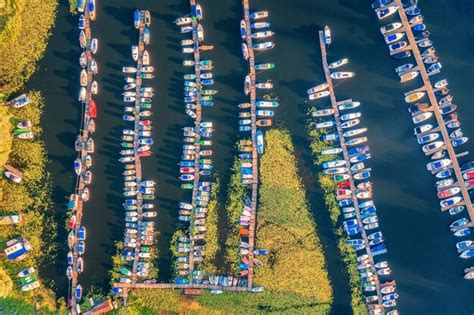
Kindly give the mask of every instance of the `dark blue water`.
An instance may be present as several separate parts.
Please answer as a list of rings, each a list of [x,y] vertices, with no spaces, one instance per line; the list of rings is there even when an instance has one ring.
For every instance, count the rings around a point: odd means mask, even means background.
[[[252,9],[269,9],[276,49],[257,57],[261,61],[276,62],[277,69],[262,75],[262,79],[272,79],[281,102],[276,119],[277,124],[288,127],[294,137],[300,168],[327,256],[329,274],[335,290],[335,314],[350,313],[347,278],[343,275],[328,216],[323,206],[315,179],[317,174],[311,163],[304,127],[305,89],[323,80],[317,36],[317,30],[327,24],[333,29],[333,42],[328,52],[333,59],[350,58],[348,67],[357,73],[357,77],[335,87],[338,99],[351,98],[362,102],[363,122],[369,129],[368,135],[373,157],[371,163],[381,224],[389,251],[387,256],[398,284],[399,310],[407,314],[473,314],[474,283],[462,279],[462,270],[470,264],[458,258],[454,246],[456,240],[449,232],[450,215],[440,213],[433,180],[425,168],[426,160],[412,135],[412,125],[402,93],[417,86],[417,81],[402,87],[392,70],[398,63],[390,59],[378,29],[380,25],[370,7],[370,1],[341,0],[337,1],[283,0],[270,1],[258,0],[251,3]],[[98,0],[98,20],[93,25],[93,34],[99,38],[100,45],[98,54],[100,93],[96,100],[100,108],[95,139],[98,150],[94,155],[92,197],[85,209],[84,223],[88,228],[86,271],[80,278],[85,286],[106,287],[109,280],[108,270],[111,265],[111,255],[115,253],[114,242],[121,239],[123,228],[121,201],[121,169],[118,164],[119,134],[123,127],[120,95],[123,82],[120,66],[131,65],[130,46],[137,38],[131,23],[132,12],[136,7],[150,9],[153,19],[150,52],[153,65],[158,69],[156,79],[149,84],[158,91],[154,99],[155,140],[154,156],[145,161],[145,175],[159,182],[157,197],[160,259],[160,279],[165,280],[169,277],[169,240],[176,227],[176,203],[183,197],[178,187],[176,164],[179,160],[181,143],[180,128],[190,122],[184,113],[181,98],[183,68],[179,42],[183,38],[171,21],[189,11],[187,1],[154,1]],[[79,105],[76,101],[79,71],[76,20],[68,14],[66,0],[62,2],[51,41],[37,75],[29,85],[43,91],[47,102],[44,120],[44,136],[51,161],[50,169],[55,180],[55,196],[59,214],[64,214],[64,199],[72,190],[74,181],[72,162],[74,158],[73,144],[79,123]],[[225,187],[235,149],[237,114],[235,105],[243,99],[242,83],[245,73],[240,54],[238,23],[241,17],[240,1],[219,1],[203,0],[206,41],[216,47],[209,55],[215,62],[216,87],[220,92],[214,107],[203,114],[214,122],[217,130],[214,145],[216,169]],[[471,80],[474,30],[473,24],[474,4],[459,0],[421,1],[420,6],[444,67],[442,73],[449,80],[452,93],[459,108],[465,134],[474,137],[474,123],[470,102],[474,97]],[[56,268],[62,272],[54,275],[59,291],[64,293],[63,261]],[[474,153],[474,146],[471,141],[464,147]]]

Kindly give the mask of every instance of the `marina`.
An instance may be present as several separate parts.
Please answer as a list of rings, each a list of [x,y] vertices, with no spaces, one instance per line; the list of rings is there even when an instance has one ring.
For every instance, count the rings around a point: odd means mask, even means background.
[[[399,40],[405,36],[408,41],[406,58],[412,55],[417,63],[415,68],[413,64],[397,67],[396,71],[399,75],[409,71],[419,73],[424,84],[420,87],[405,93],[405,102],[410,104],[427,96],[429,103],[418,103],[409,108],[415,124],[426,123],[414,129],[419,144],[423,145],[422,149],[426,156],[431,156],[432,162],[427,163],[427,169],[438,179],[436,185],[440,202],[441,211],[448,211],[450,215],[456,215],[463,212],[465,207],[470,220],[463,218],[454,221],[449,228],[456,238],[470,235],[470,228],[474,226],[474,212],[469,191],[470,185],[466,178],[474,165],[471,161],[459,166],[458,157],[469,154],[466,152],[456,153],[457,147],[467,142],[468,138],[463,136],[457,114],[452,112],[458,107],[452,103],[453,97],[449,94],[447,79],[441,79],[434,84],[430,81],[431,76],[439,74],[442,67],[436,55],[436,51],[431,42],[427,42],[429,34],[425,29],[415,28],[422,23],[421,12],[414,1],[406,1],[396,0],[392,3],[383,4],[379,1],[374,2],[373,7],[376,12],[389,11],[398,12],[400,27],[396,30],[400,36],[394,41]],[[436,125],[426,124],[433,117],[436,121]],[[385,26],[380,30],[384,34]],[[420,48],[426,49],[420,53]]]
[[[314,128],[325,130],[321,137],[327,143],[334,143],[335,147],[324,150],[320,153],[335,159],[322,164],[324,174],[333,175],[334,180],[337,184],[336,197],[344,219],[342,223],[343,229],[347,236],[346,244],[353,247],[357,254],[357,267],[359,271],[365,297],[365,302],[370,314],[396,314],[399,312],[393,309],[397,304],[398,294],[394,293],[396,289],[396,282],[385,278],[392,273],[386,261],[380,261],[378,256],[387,253],[382,232],[377,230],[379,226],[376,208],[372,199],[373,195],[370,168],[365,167],[365,161],[371,158],[367,144],[367,137],[355,137],[366,132],[367,128],[359,128],[361,112],[347,112],[361,104],[350,99],[337,102],[332,79],[339,77],[332,74],[328,61],[327,47],[332,43],[331,30],[327,25],[323,30],[319,31],[319,42],[326,82],[307,90],[309,95],[315,91],[328,90],[331,108],[312,112],[311,117],[326,119],[331,115],[334,121],[314,123]],[[336,61],[330,65],[339,64],[344,65],[348,63],[348,59],[341,59],[345,62]],[[344,78],[350,78],[354,76],[354,72],[334,72],[338,73],[347,73]],[[338,154],[342,154],[342,159],[338,159]],[[330,133],[332,128],[337,133]],[[356,125],[356,129],[348,129]]]
[[[91,155],[95,150],[92,134],[95,130],[95,123],[94,119],[97,115],[97,111],[96,104],[92,97],[93,94],[97,94],[98,86],[97,82],[93,80],[93,76],[98,72],[96,62],[93,57],[97,49],[92,49],[92,42],[97,48],[97,39],[93,39],[90,26],[91,20],[95,20],[95,0],[90,0],[84,9],[83,13],[79,18],[79,23],[78,27],[80,31],[79,39],[81,47],[83,50],[79,61],[82,68],[80,79],[80,89],[79,100],[82,105],[82,115],[80,133],[76,138],[75,149],[78,153],[78,157],[74,162],[74,168],[77,175],[75,192],[71,195],[67,206],[70,216],[68,222],[68,227],[70,231],[67,238],[69,250],[67,257],[68,265],[66,272],[69,281],[68,300],[68,308],[73,315],[80,312],[79,304],[82,298],[83,290],[78,278],[80,273],[84,272],[85,264],[82,255],[84,254],[86,246],[86,227],[81,225],[84,208],[84,203],[89,200],[90,196],[88,185],[90,185],[92,178],[92,173],[89,169],[92,165],[92,159]]]

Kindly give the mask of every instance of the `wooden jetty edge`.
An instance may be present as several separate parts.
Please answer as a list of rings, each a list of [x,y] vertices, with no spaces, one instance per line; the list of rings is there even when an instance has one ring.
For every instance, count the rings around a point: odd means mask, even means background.
[[[255,58],[251,34],[249,0],[242,0],[244,19],[246,26],[246,34],[245,39],[248,47],[249,57],[250,94],[251,114],[251,130],[252,152],[252,178],[251,191],[252,189],[251,198],[251,214],[249,228],[249,262],[248,285],[249,289],[253,287],[254,265],[255,234],[256,230],[256,217],[258,197],[258,186],[259,182],[258,161],[257,142],[256,109],[256,86],[255,88],[256,81]]]
[[[452,168],[455,174],[456,179],[461,191],[465,205],[471,221],[470,226],[474,226],[474,211],[470,196],[463,179],[462,175],[455,151],[454,150],[441,113],[440,112],[437,100],[425,66],[411,28],[401,0],[395,0],[395,3],[398,9],[398,13],[400,18],[410,46],[415,59],[424,84],[420,89],[421,90],[426,92],[433,112],[439,126],[449,157],[452,162]]]
[[[349,156],[342,129],[338,105],[343,103],[352,102],[352,100],[348,100],[337,102],[333,84],[327,59],[327,52],[324,37],[324,31],[320,30],[319,33],[319,42],[321,51],[322,63],[329,92],[330,92],[330,99],[332,107],[334,111],[334,116],[336,124],[337,132],[339,136],[340,145],[346,165],[348,169],[350,188],[351,191],[356,191],[353,176],[350,167]],[[377,275],[372,251],[371,250],[365,229],[362,229],[361,236],[365,243],[366,251],[369,256],[370,263],[373,274]],[[382,312],[381,314],[385,313],[382,303],[382,295],[379,284],[380,284],[378,277],[376,276],[375,284],[378,300],[374,305]],[[358,199],[355,194],[352,194],[353,205],[355,209],[356,217],[359,222],[362,222]]]
[[[93,73],[91,67],[92,58],[91,43],[92,38],[90,24],[91,20],[87,4],[84,11],[85,23],[84,31],[86,36],[86,45],[85,50],[87,61],[87,65],[86,69],[87,73],[86,100],[82,103],[82,112],[80,141],[80,145],[76,146],[76,150],[79,150],[79,156],[83,162],[84,158],[89,154],[87,142],[90,136],[89,128],[90,120],[89,111],[91,100],[91,87],[93,80]],[[72,273],[68,294],[68,307],[72,314],[76,314],[76,307],[77,301],[75,296],[75,292],[78,285],[78,280],[77,263],[79,256],[77,249],[78,240],[77,235],[81,226],[83,212],[84,202],[82,198],[82,193],[86,187],[82,173],[78,175],[76,184],[75,193],[78,197],[77,202],[73,211],[76,216],[76,222],[73,230],[75,237],[74,243],[70,250],[73,254]]]
[[[146,26],[145,15],[144,11],[140,11],[139,35],[138,44],[138,57],[137,61],[136,84],[135,90],[137,95],[135,105],[134,136],[134,157],[137,187],[141,187],[141,183],[143,179],[142,174],[141,158],[138,153],[140,133],[139,125],[140,119],[139,113],[140,111],[140,97],[143,78],[141,78],[142,71],[141,71],[143,60],[143,53],[145,49],[144,38],[144,33]],[[143,219],[143,200],[141,191],[138,189],[136,197],[137,203],[137,226],[138,235],[140,235],[143,229],[142,225]],[[139,254],[141,250],[141,240],[138,236],[135,248],[131,279],[133,283],[137,283],[137,271],[139,259]]]

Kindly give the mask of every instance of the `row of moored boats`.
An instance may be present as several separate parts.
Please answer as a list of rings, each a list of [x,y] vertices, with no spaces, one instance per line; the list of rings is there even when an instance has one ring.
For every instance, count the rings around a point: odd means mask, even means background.
[[[464,136],[456,111],[458,107],[449,91],[447,79],[439,79],[430,87],[433,91],[437,104],[432,104],[430,98],[423,102],[430,92],[425,89],[415,89],[405,94],[405,101],[409,105],[408,110],[416,127],[414,129],[414,134],[424,153],[430,160],[426,165],[427,169],[436,177],[437,196],[440,200],[440,207],[454,217],[461,215],[466,207],[460,186],[464,186],[470,191],[474,186],[474,162],[468,162],[461,166],[462,179],[457,178],[453,169],[453,161],[449,155],[447,146],[451,146],[455,152],[468,141],[468,137]],[[440,73],[442,66],[437,55],[419,7],[414,0],[404,1],[402,9],[391,1],[378,0],[372,5],[381,21],[401,10],[406,15],[410,26],[410,30],[405,29],[401,21],[397,20],[381,27],[380,30],[384,37],[392,56],[397,59],[409,58],[413,53],[413,49],[421,50],[422,64],[406,63],[395,68],[401,82],[405,82],[415,79],[420,75],[420,71],[425,70],[430,78]],[[470,221],[469,217],[456,218],[449,227],[456,237],[464,237],[470,234]],[[470,240],[458,241],[456,246],[461,258],[469,258],[474,257],[474,243]],[[416,43],[409,43],[407,31],[413,33]],[[444,139],[441,128],[447,129],[448,139]],[[442,117],[441,121],[434,115],[434,110],[438,110]],[[474,275],[472,272],[465,275],[469,279],[473,279]]]

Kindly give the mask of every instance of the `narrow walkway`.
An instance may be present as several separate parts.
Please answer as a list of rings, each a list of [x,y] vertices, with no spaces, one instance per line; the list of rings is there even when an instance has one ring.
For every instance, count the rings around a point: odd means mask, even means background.
[[[350,190],[354,192],[357,190],[354,181],[352,172],[350,168],[350,159],[343,134],[344,132],[341,126],[341,121],[338,106],[344,103],[351,102],[353,100],[346,100],[339,102],[337,102],[329,67],[327,57],[326,45],[324,39],[324,31],[319,31],[319,37],[322,59],[322,63],[328,88],[330,95],[331,104],[334,111],[334,117],[341,147],[344,159],[346,162],[346,166],[348,170],[347,174],[349,175]],[[377,275],[377,271],[375,265],[372,250],[371,250],[365,229],[362,228],[361,235],[365,245],[367,254],[368,254],[371,268],[373,274]],[[384,313],[382,302],[382,295],[379,284],[380,284],[378,277],[375,276],[375,284],[378,300],[378,301],[373,304]],[[355,194],[352,194],[352,200],[358,222],[362,222],[358,199]]]

